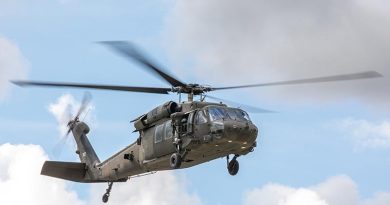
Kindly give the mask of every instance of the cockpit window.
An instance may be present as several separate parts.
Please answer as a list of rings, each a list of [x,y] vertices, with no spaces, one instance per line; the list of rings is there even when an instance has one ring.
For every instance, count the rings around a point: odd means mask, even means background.
[[[215,107],[209,107],[208,110],[210,117],[211,121],[214,121],[224,119],[229,119],[239,121],[250,121],[249,115],[244,111],[240,109],[234,108]]]
[[[238,120],[241,119],[241,118],[238,112],[237,113],[235,109],[228,109],[227,112],[230,118],[234,120]]]
[[[228,116],[225,109],[221,107],[210,107],[208,110],[210,117],[211,121],[221,120],[222,119],[226,119]]]
[[[243,116],[247,121],[251,121],[251,120],[248,114],[246,114],[248,113],[242,110],[240,110],[240,111]]]
[[[249,115],[244,111],[239,109],[232,108],[228,108],[227,111],[228,114],[231,119],[241,121],[250,121]]]

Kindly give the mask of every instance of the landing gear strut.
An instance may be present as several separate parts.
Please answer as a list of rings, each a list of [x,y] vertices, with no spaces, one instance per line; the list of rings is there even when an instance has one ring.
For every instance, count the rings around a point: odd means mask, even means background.
[[[233,159],[229,162],[229,155],[227,155],[227,167],[229,174],[233,176],[237,174],[239,170],[239,162],[237,161],[237,157],[239,157],[239,155],[234,155]]]
[[[102,201],[105,203],[107,203],[109,198],[110,194],[113,184],[113,182],[109,182],[108,185],[108,189],[107,187],[106,192],[102,197]]]
[[[171,115],[171,116],[173,124],[172,125],[174,138],[173,145],[175,146],[176,152],[171,155],[170,160],[170,166],[172,169],[176,169],[180,168],[182,162],[185,158],[189,150],[185,149],[183,146],[182,136],[184,136],[187,131],[187,118],[184,113],[180,112],[177,112]]]

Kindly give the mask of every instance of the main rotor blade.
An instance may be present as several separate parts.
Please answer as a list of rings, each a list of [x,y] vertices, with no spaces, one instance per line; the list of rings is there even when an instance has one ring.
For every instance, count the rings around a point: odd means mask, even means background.
[[[55,87],[60,87],[81,88],[88,88],[93,89],[112,90],[121,91],[136,92],[151,93],[164,94],[169,94],[167,93],[171,91],[171,88],[164,88],[146,87],[142,87],[120,86],[106,85],[92,84],[88,84],[66,83],[46,82],[34,81],[12,81],[12,84],[13,83],[20,86],[34,86]]]
[[[224,102],[232,106],[234,106],[240,108],[241,108],[246,111],[252,113],[276,113],[273,111],[264,109],[255,107],[253,106],[243,104],[227,100],[211,96],[207,95],[204,96],[211,99],[212,99],[219,102]]]
[[[128,42],[122,41],[103,41],[102,44],[107,45],[114,50],[120,54],[135,61],[156,74],[160,77],[161,77],[173,86],[175,87],[178,86],[186,86],[186,84],[167,74],[167,72],[160,68],[154,63],[150,60],[146,58],[146,55],[145,55],[134,45]]]
[[[383,77],[383,75],[375,71],[368,71],[366,72],[356,73],[340,75],[329,76],[323,77],[311,78],[295,80],[285,81],[274,82],[258,84],[247,85],[235,86],[227,87],[211,88],[211,90],[235,89],[240,88],[257,87],[268,86],[285,85],[302,84],[311,83],[332,82],[339,81],[354,80],[363,79],[374,78]]]

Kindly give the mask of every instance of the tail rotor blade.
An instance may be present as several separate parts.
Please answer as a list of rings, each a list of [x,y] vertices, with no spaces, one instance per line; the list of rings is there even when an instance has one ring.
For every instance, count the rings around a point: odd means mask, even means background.
[[[67,141],[69,136],[70,130],[71,129],[69,129],[66,134],[62,137],[61,138],[56,144],[56,145],[53,147],[52,152],[55,157],[59,157],[60,156]]]
[[[66,108],[62,114],[61,121],[64,122],[68,122],[72,120],[73,119],[72,114],[72,109],[73,109],[71,104],[68,104]]]
[[[75,119],[79,117],[81,114],[88,106],[92,98],[91,94],[89,92],[85,92],[83,98],[81,105],[75,117]]]

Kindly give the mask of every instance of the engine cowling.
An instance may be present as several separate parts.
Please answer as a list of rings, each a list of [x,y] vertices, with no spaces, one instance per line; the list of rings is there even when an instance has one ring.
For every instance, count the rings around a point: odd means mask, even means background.
[[[169,101],[155,108],[146,114],[142,116],[134,122],[134,125],[137,130],[141,130],[158,121],[164,118],[169,118],[171,114],[175,113],[175,112],[179,111],[179,106],[176,102],[170,101]]]

